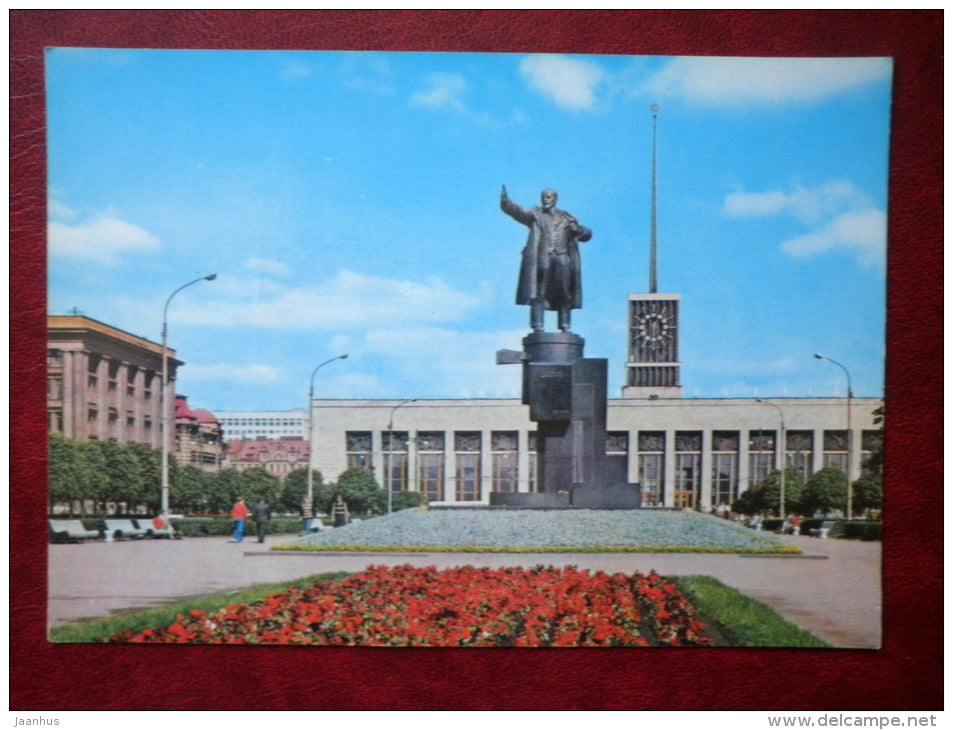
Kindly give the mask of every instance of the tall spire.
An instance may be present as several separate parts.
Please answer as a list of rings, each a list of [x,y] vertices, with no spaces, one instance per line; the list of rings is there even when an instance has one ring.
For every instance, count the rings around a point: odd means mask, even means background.
[[[653,136],[652,159],[651,208],[650,253],[650,270],[649,293],[657,293],[657,131],[657,117],[660,107],[657,103],[650,107],[653,117]]]

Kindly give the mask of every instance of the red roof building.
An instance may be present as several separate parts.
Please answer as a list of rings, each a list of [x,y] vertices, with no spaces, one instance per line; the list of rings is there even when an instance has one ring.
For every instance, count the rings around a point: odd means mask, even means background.
[[[275,476],[283,478],[293,470],[308,466],[310,453],[306,440],[301,437],[287,437],[276,439],[244,439],[233,442],[228,445],[224,466],[241,470],[256,467],[262,467]]]
[[[175,408],[175,454],[180,464],[190,464],[206,471],[216,471],[224,464],[227,445],[223,440],[220,425],[214,414],[202,409],[191,410],[188,405],[186,396],[177,394]]]

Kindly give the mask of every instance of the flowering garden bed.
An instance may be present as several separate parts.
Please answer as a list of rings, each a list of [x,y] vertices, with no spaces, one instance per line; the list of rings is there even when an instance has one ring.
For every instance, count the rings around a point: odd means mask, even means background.
[[[694,607],[672,582],[656,574],[590,573],[571,566],[497,569],[462,567],[441,570],[404,565],[395,567],[373,566],[344,580],[290,587],[249,605],[234,605],[212,612],[194,609],[168,626],[136,632],[127,629],[112,636],[110,642],[265,644],[300,644],[349,646],[514,647],[572,646],[696,646],[711,643]]]

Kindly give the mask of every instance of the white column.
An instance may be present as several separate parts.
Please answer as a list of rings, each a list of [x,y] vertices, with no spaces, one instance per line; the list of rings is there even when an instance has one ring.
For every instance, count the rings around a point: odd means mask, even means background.
[[[699,503],[698,507],[703,510],[707,510],[711,507],[712,501],[711,497],[712,487],[712,432],[705,429],[702,433],[700,465],[701,473]]]
[[[445,501],[450,502],[456,502],[456,480],[455,476],[456,464],[455,433],[451,430],[444,432],[445,455],[444,462],[444,485]]]
[[[663,505],[669,507],[675,507],[675,502],[674,492],[676,486],[675,473],[676,475],[675,460],[675,430],[665,430],[665,438],[663,460],[663,478],[664,492]]]
[[[748,489],[750,453],[749,448],[750,438],[749,431],[742,429],[739,433],[738,466],[737,476],[738,480],[736,487],[736,498]]]
[[[479,501],[485,503],[489,503],[489,496],[492,486],[493,471],[492,466],[492,430],[481,429],[480,452],[480,490]]]
[[[824,440],[824,429],[814,429],[812,438],[813,442],[812,446],[811,465],[810,473],[818,472],[823,466]]]

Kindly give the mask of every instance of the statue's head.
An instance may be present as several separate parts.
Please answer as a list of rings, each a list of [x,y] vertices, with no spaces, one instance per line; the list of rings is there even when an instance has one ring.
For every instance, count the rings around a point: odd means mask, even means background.
[[[550,209],[554,207],[558,197],[556,191],[548,188],[541,192],[541,202],[544,209]]]

